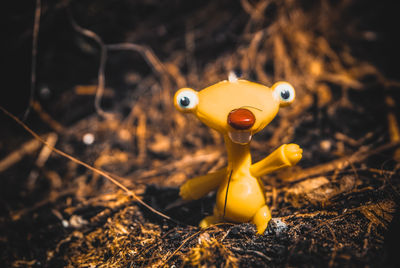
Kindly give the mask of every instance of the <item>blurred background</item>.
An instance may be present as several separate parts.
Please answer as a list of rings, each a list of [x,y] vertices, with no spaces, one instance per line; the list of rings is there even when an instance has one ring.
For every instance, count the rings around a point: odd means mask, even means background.
[[[398,235],[399,173],[400,152],[396,147],[399,141],[399,70],[398,5],[393,1],[330,0],[308,1],[283,0],[201,1],[122,0],[118,1],[42,1],[24,3],[8,2],[1,11],[5,21],[2,46],[3,81],[0,93],[0,105],[21,119],[49,143],[87,163],[111,173],[153,207],[178,220],[182,225],[177,225],[150,213],[104,178],[48,151],[10,118],[0,114],[0,165],[1,257],[6,266],[118,265],[125,266],[176,264],[196,265],[196,247],[218,253],[200,256],[200,264],[237,265],[244,266],[253,264],[302,266],[379,265],[395,266],[399,261],[394,251]],[[182,86],[199,90],[227,78],[232,70],[246,79],[269,86],[282,79],[294,85],[297,99],[291,107],[281,110],[278,117],[264,130],[255,136],[252,147],[254,161],[259,160],[283,143],[296,142],[304,149],[304,157],[297,167],[265,178],[267,200],[275,217],[284,217],[290,229],[285,237],[256,238],[242,225],[222,243],[227,227],[213,231],[204,243],[189,242],[184,253],[172,254],[186,236],[195,233],[197,221],[212,211],[214,195],[189,204],[180,202],[177,189],[187,179],[223,167],[226,162],[222,137],[196,120],[174,111],[172,96]],[[328,222],[326,228],[319,228],[322,222]],[[178,238],[166,235],[175,233]]]

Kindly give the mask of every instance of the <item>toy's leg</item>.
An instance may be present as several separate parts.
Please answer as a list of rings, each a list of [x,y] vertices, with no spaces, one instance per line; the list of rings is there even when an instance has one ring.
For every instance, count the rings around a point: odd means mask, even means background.
[[[253,217],[252,222],[253,223],[255,224],[257,228],[258,234],[263,234],[269,223],[271,219],[271,213],[267,205],[265,205],[259,209]]]
[[[217,210],[216,206],[214,206],[213,215],[205,217],[199,224],[199,227],[204,228],[206,228],[210,226],[211,225],[221,222],[221,217],[218,211]]]

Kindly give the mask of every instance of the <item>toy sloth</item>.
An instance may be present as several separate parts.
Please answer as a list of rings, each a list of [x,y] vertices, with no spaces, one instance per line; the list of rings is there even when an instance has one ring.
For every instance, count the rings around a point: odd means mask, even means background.
[[[198,92],[189,88],[183,88],[176,92],[174,99],[174,105],[180,112],[193,114],[203,123],[223,134],[228,156],[228,163],[226,167],[209,174],[190,179],[180,187],[180,196],[185,200],[195,200],[201,198],[214,189],[218,188],[213,214],[204,218],[199,224],[200,227],[205,228],[213,224],[226,221],[239,223],[250,222],[256,225],[259,234],[263,234],[266,229],[271,218],[271,214],[265,200],[264,186],[259,177],[282,168],[295,165],[302,157],[302,150],[297,144],[285,144],[281,146],[264,159],[256,163],[252,164],[249,146],[253,135],[261,130],[271,122],[278,112],[279,108],[291,104],[295,97],[295,90],[288,82],[277,82],[270,88],[256,83],[235,78],[217,83]]]

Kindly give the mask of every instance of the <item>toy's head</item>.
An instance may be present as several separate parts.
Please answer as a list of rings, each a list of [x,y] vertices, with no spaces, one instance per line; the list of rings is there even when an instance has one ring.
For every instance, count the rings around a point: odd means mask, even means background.
[[[174,98],[174,105],[180,111],[186,113],[192,113],[204,123],[210,127],[229,137],[234,143],[245,144],[250,142],[253,134],[261,130],[272,121],[281,106],[286,106],[293,102],[295,95],[294,89],[288,82],[279,82],[274,84],[271,88],[255,83],[244,80],[236,80],[232,81],[223,81],[206,88],[198,92],[189,88],[183,88],[177,91]]]

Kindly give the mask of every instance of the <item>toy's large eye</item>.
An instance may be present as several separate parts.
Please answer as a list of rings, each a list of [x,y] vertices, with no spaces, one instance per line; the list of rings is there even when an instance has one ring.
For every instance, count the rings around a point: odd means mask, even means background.
[[[190,111],[194,109],[197,105],[198,103],[198,99],[197,92],[191,89],[181,89],[181,90],[177,92],[175,99],[175,103],[178,109],[182,111]]]
[[[273,86],[274,88],[274,94],[277,100],[279,100],[281,106],[285,106],[290,104],[294,101],[295,95],[295,91],[293,87],[288,83],[284,82],[279,82]]]

